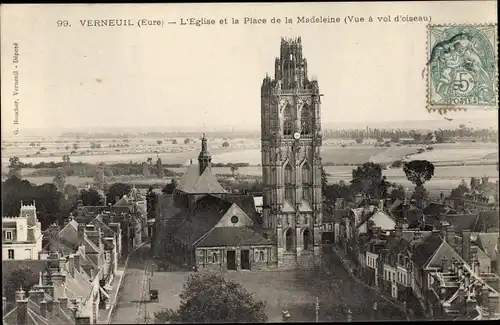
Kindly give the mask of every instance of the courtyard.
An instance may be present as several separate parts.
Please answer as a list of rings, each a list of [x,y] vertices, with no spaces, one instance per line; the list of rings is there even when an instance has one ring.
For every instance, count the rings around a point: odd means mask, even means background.
[[[267,271],[256,272],[252,271],[229,272],[221,274],[233,281],[239,283],[258,299],[266,302],[269,322],[282,322],[281,312],[285,307],[291,314],[290,322],[314,321],[316,296],[319,300],[319,321],[346,321],[348,309],[352,312],[352,321],[383,320],[405,320],[404,314],[395,307],[378,296],[376,292],[365,287],[351,279],[345,269],[339,264],[334,264],[330,269],[332,274],[328,275],[319,270]],[[163,272],[155,271],[151,277],[149,260],[141,259],[131,262],[125,276],[113,319],[114,324],[137,322],[144,323],[149,317],[152,321],[154,313],[167,308],[176,309],[180,303],[179,293],[183,291],[183,285],[190,272]],[[153,289],[159,290],[159,301],[140,304],[141,300],[148,299],[149,286]],[[378,315],[375,316],[372,307],[374,302],[378,303]]]

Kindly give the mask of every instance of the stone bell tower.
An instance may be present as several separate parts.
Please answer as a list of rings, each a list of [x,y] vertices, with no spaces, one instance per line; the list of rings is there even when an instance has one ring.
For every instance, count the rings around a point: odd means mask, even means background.
[[[317,80],[309,80],[307,73],[307,60],[303,57],[301,37],[294,39],[281,39],[280,57],[275,59],[275,76],[264,78],[261,88],[261,127],[262,165],[264,192],[263,213],[263,225],[270,236],[276,240],[278,268],[290,268],[312,266],[319,262],[321,252],[322,208],[321,165],[320,149],[322,142],[320,110],[320,94]]]

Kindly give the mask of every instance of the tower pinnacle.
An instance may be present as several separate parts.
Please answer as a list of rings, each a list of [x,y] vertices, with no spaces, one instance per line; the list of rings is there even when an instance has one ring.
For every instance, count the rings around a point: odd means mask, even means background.
[[[210,168],[211,166],[211,156],[207,149],[207,139],[205,133],[203,133],[201,141],[202,145],[201,146],[201,150],[198,157],[199,167],[199,174],[201,175],[204,171],[206,168]]]

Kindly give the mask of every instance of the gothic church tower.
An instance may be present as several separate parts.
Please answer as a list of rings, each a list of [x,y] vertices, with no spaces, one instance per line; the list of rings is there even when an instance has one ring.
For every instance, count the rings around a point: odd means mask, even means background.
[[[307,60],[303,57],[301,38],[293,39],[281,39],[280,57],[275,59],[275,74],[274,79],[267,76],[263,81],[261,89],[261,128],[262,162],[264,191],[263,196],[263,224],[271,238],[276,239],[278,268],[308,267],[318,263],[321,255],[322,205],[321,166],[320,148],[322,144],[320,109],[320,95],[317,81],[308,79],[307,70]]]

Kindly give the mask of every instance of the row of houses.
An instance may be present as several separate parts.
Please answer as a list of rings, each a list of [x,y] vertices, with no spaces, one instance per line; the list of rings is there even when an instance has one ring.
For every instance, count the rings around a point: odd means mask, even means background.
[[[3,324],[92,324],[102,322],[107,316],[117,289],[118,266],[122,265],[131,250],[145,241],[152,235],[152,227],[148,226],[146,200],[134,187],[129,193],[121,198],[112,206],[84,206],[80,200],[75,213],[70,215],[63,227],[55,224],[43,231],[37,229],[36,209],[35,205],[21,206],[20,216],[15,218],[3,218],[10,222],[15,221],[15,231],[10,235],[7,249],[14,250],[14,254],[8,255],[2,262],[4,280],[9,277],[9,273],[19,267],[26,266],[39,274],[39,282],[32,288],[20,288],[16,293],[15,301],[8,301],[3,297]],[[39,234],[30,256],[22,254],[23,250],[18,229],[25,230],[27,224]],[[3,247],[7,234],[4,229]]]
[[[469,208],[458,212],[446,202],[419,202],[404,200],[378,200],[362,199],[353,206],[347,207],[341,202],[337,202],[336,206],[325,210],[324,243],[334,243],[342,248],[342,252],[358,265],[356,274],[367,283],[378,288],[388,296],[421,311],[434,318],[451,319],[500,319],[499,300],[500,281],[499,274],[499,226],[498,208],[493,204],[487,209]]]

